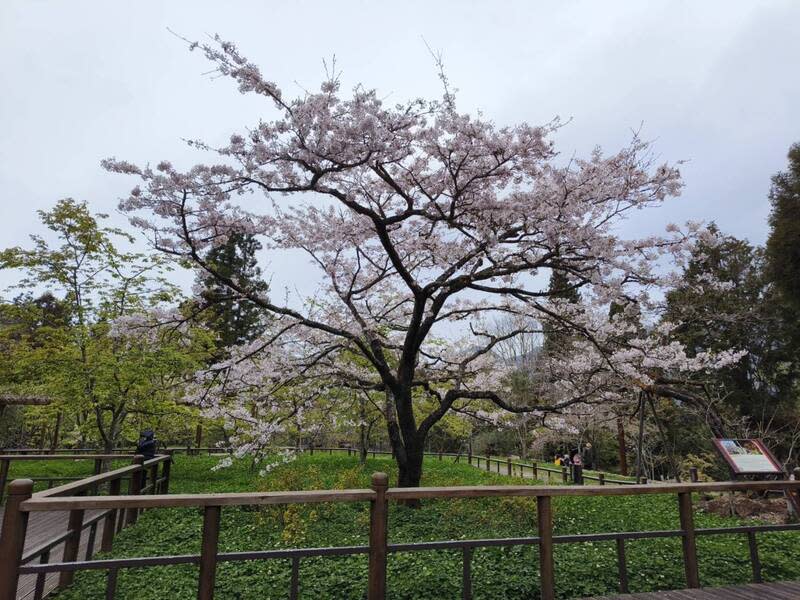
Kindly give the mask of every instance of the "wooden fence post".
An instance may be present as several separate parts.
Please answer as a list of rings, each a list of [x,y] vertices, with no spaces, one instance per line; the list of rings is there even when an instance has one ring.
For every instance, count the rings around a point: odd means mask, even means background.
[[[536,462],[532,462],[531,466],[532,470],[532,476],[534,479],[538,479],[538,469],[537,464]]]
[[[10,468],[10,459],[2,459],[0,462],[0,504],[4,496]]]
[[[68,530],[69,534],[64,543],[64,548],[62,562],[68,563],[75,562],[78,558],[78,554],[84,517],[84,509],[74,509],[69,512],[68,525]],[[62,571],[59,575],[58,588],[60,589],[72,584],[74,577],[74,571]]]
[[[564,484],[567,484],[569,480],[569,476],[568,469],[567,467],[562,467],[562,480]]]
[[[99,475],[102,471],[103,464],[103,460],[95,458],[94,461],[94,469],[93,471],[94,475]],[[99,490],[99,485],[95,483],[92,487],[92,495],[97,495]]]
[[[700,587],[693,515],[692,497],[690,492],[678,493],[680,525],[683,532],[682,539],[684,564],[687,584],[687,588],[696,588]]]
[[[139,495],[142,485],[142,481],[144,474],[144,470],[142,467],[144,460],[144,455],[136,455],[133,460],[133,465],[137,465],[140,469],[132,473],[129,482],[128,495]],[[136,522],[138,515],[138,510],[135,508],[128,508],[125,514],[124,525],[130,525]]]
[[[388,474],[377,472],[372,475],[372,488],[376,493],[376,497],[371,503],[369,541],[368,600],[384,600],[386,595],[386,574],[388,530],[388,502],[385,495],[388,488]]]
[[[24,546],[29,513],[20,511],[19,508],[20,504],[31,497],[33,490],[33,481],[29,479],[13,480],[8,487],[8,500],[6,504],[0,537],[0,600],[15,600],[19,576],[19,568]]]
[[[605,485],[605,474],[601,472],[601,473],[598,474],[598,482],[600,486]]]
[[[555,600],[555,595],[553,540],[553,529],[551,503],[551,498],[547,496],[537,496],[537,516],[538,526],[541,600]]]
[[[221,506],[206,506],[204,510],[199,578],[198,600],[213,600],[216,571],[221,510]]]
[[[150,467],[150,473],[151,485],[150,494],[154,495],[158,493],[158,475],[159,467],[158,462]]]
[[[195,436],[195,447],[199,448],[202,446],[202,442],[203,432],[201,423],[197,423],[196,427]]]
[[[698,482],[698,471],[696,467],[690,467],[689,472],[690,476],[690,480],[693,484]]]
[[[172,452],[169,452],[169,459],[162,463],[162,478],[163,480],[160,487],[160,494],[169,494],[169,486],[171,471],[171,465],[173,461],[173,457]]]
[[[486,468],[487,472],[490,472],[491,468],[491,455],[488,455],[487,453],[486,460]]]
[[[621,594],[625,594],[629,593],[628,574],[624,538],[616,538],[617,560],[618,564],[619,586],[619,591]]]
[[[468,464],[472,466],[473,458],[471,450],[469,450],[468,455]]]
[[[507,474],[508,476],[512,476],[512,464],[510,456],[508,459],[507,457]]]
[[[114,508],[109,510],[104,519],[104,524],[101,545],[101,552],[110,552],[113,546],[113,540],[116,528],[116,524],[118,513],[118,509]],[[109,496],[120,496],[121,479],[118,478],[111,481],[109,485]]]

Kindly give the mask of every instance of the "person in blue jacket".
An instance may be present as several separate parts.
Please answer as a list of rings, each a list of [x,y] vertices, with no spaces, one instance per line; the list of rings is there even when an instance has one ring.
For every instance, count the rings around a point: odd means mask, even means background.
[[[146,459],[150,459],[155,456],[157,443],[153,431],[148,429],[142,432],[136,448],[136,454],[142,454]]]

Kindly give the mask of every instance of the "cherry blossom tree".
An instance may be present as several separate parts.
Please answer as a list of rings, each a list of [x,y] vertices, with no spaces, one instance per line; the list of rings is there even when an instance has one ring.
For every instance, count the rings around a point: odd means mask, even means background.
[[[389,105],[373,90],[359,87],[344,95],[336,72],[329,73],[319,90],[290,100],[230,43],[217,39],[199,47],[220,75],[235,80],[241,93],[260,95],[272,106],[273,115],[218,148],[196,140],[189,143],[216,160],[181,171],[165,160],[153,168],[111,158],[103,163],[111,171],[138,176],[141,182],[120,205],[160,250],[180,258],[270,315],[268,331],[205,375],[204,403],[241,402],[240,406],[263,402],[265,411],[286,411],[281,391],[299,383],[311,398],[325,386],[341,386],[383,393],[382,408],[399,469],[399,486],[419,485],[425,437],[447,412],[478,403],[517,413],[551,414],[575,405],[619,401],[622,390],[643,389],[672,393],[663,375],[706,368],[738,358],[734,352],[688,358],[681,344],[669,341],[669,324],[642,328],[659,309],[662,290],[674,280],[667,264],[682,260],[700,227],[672,228],[663,235],[630,240],[619,236],[619,224],[629,212],[658,206],[682,190],[678,167],[655,163],[647,143],[635,136],[628,147],[607,156],[597,148],[587,158],[566,160],[557,155],[551,137],[561,124],[498,126],[482,116],[459,112],[445,76],[443,98]],[[277,301],[225,275],[204,259],[206,250],[237,234],[257,236],[268,251],[303,250],[323,281],[317,294],[300,306]],[[549,395],[517,406],[504,391],[504,367],[493,350],[506,339],[540,333],[543,324],[569,332],[570,348],[550,361]],[[564,302],[565,293],[537,282],[553,270],[581,296],[581,303]],[[519,326],[494,333],[491,319],[512,316]],[[611,302],[625,318],[607,319]],[[254,412],[242,409],[239,418],[250,418]]]

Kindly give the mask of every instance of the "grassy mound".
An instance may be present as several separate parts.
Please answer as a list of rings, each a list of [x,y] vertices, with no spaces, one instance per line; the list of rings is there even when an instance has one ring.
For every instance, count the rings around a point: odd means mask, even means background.
[[[366,545],[370,509],[363,503],[258,508],[222,508],[220,552],[282,548]],[[386,458],[370,459],[364,468],[347,456],[305,455],[262,478],[251,472],[243,462],[213,473],[209,469],[217,460],[212,457],[178,457],[171,492],[260,491],[368,487],[371,473],[384,470],[396,482],[395,464]],[[498,498],[425,502],[421,509],[390,505],[389,542],[536,536],[535,499]],[[556,534],[673,529],[679,528],[676,496],[556,498],[553,503]],[[125,557],[199,553],[202,515],[198,509],[159,509],[146,512],[135,526],[117,536],[112,557]],[[437,551],[390,554],[388,584],[390,599],[446,599],[461,597],[461,552]],[[476,549],[472,561],[473,592],[475,599],[538,598],[538,559],[536,547]],[[558,544],[555,553],[557,587],[560,598],[573,598],[617,592],[616,550],[613,543]],[[283,599],[289,595],[290,561],[270,560],[219,564],[215,597],[222,599]],[[628,542],[628,566],[632,591],[682,588],[684,583],[680,540],[676,538]],[[300,568],[301,598],[364,598],[367,556],[303,559]],[[188,599],[196,596],[196,566],[178,566],[119,571],[118,599]],[[721,585],[749,581],[750,571],[745,536],[716,536],[697,539],[702,585]],[[800,536],[789,534],[760,534],[759,540],[765,580],[785,580],[800,577],[800,565],[793,558],[800,549]],[[524,481],[481,471],[467,465],[430,459],[426,461],[423,485],[471,485],[520,483]],[[58,600],[82,600],[104,597],[105,576],[104,572],[80,572],[73,586],[57,595]],[[707,514],[697,515],[696,527],[731,525],[735,521]]]

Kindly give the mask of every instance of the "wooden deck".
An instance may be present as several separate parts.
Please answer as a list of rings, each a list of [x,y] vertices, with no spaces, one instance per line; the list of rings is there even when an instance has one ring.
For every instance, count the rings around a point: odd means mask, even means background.
[[[54,512],[35,512],[30,515],[24,550],[26,552],[67,531],[68,513],[62,511]],[[36,580],[36,575],[22,575],[20,579],[17,594],[17,600],[31,600],[34,595]],[[87,529],[82,532],[79,554],[81,561],[85,557],[88,544],[89,530]],[[45,594],[56,587],[58,577],[57,573],[47,574],[45,581]],[[94,542],[94,554],[98,551],[102,537],[104,519],[101,519],[98,524]],[[55,546],[50,555],[50,562],[59,562],[63,555],[64,543]],[[87,510],[84,519],[88,520],[100,511]],[[0,524],[2,521],[4,506],[0,506]],[[32,564],[36,564],[40,561],[35,559]]]
[[[594,600],[796,600],[800,599],[800,582],[784,582],[780,583],[751,584],[718,588],[706,588],[687,590],[641,593],[601,597],[594,598]]]

